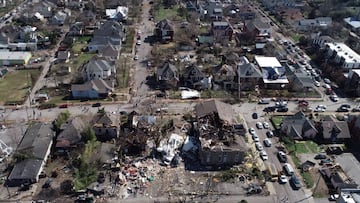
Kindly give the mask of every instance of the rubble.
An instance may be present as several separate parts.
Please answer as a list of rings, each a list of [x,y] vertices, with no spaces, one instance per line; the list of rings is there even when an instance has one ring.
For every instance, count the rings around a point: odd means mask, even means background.
[[[163,157],[163,160],[166,165],[169,165],[175,156],[178,152],[177,149],[178,149],[182,146],[184,142],[184,138],[182,136],[172,133],[168,139],[166,139],[166,138],[160,141],[160,143],[157,149],[158,152],[162,153]]]

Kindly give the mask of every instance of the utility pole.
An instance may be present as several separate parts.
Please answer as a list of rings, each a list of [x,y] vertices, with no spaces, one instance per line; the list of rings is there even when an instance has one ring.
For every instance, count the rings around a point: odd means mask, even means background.
[[[241,98],[240,93],[241,88],[240,81],[240,75],[239,66],[237,66],[238,81],[238,95],[239,103]]]

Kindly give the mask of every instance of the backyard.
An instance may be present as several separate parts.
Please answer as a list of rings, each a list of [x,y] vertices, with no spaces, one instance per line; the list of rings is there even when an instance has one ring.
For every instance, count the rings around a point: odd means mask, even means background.
[[[31,69],[33,70],[17,70],[9,72],[2,78],[0,80],[0,103],[3,104],[15,104],[13,103],[19,104],[23,103],[26,96],[28,92],[28,89],[31,88],[38,78],[40,74],[40,70],[36,69]]]

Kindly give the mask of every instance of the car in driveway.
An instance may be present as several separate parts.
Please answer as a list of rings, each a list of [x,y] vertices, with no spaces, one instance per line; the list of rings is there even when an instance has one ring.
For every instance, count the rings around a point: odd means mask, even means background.
[[[141,40],[137,40],[136,45],[141,45]]]
[[[138,54],[137,56],[136,54],[134,57],[134,60],[138,60],[139,58]]]
[[[332,161],[329,157],[328,159],[321,159],[320,163],[318,164],[322,165],[331,164],[333,163],[333,159]]]
[[[296,190],[300,189],[301,188],[301,184],[298,178],[294,175],[290,178],[290,183],[293,189]]]
[[[269,127],[269,123],[267,122],[263,122],[263,125],[264,129],[268,129]]]
[[[264,141],[263,141],[265,146],[267,147],[271,147],[272,143],[270,139],[269,138],[265,138]]]
[[[268,138],[272,138],[274,135],[275,134],[271,131],[267,131],[266,134]]]
[[[263,129],[263,126],[261,122],[257,122],[256,125],[257,128],[259,129]]]
[[[282,163],[286,163],[287,161],[287,157],[285,153],[286,152],[280,151],[277,153],[277,156],[280,162]]]
[[[252,134],[252,140],[253,138],[254,142],[259,142],[260,140],[258,136],[259,135],[254,134],[253,136]]]
[[[338,197],[339,199],[339,194],[334,194],[330,195],[331,196],[327,199],[330,201],[337,201]]]
[[[260,142],[256,142],[255,144],[256,148],[258,151],[262,151],[263,149],[263,147]]]

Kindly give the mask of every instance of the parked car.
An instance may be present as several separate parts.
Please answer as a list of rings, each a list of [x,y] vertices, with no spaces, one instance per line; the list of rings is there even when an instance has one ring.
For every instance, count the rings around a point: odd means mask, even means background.
[[[256,125],[256,126],[258,129],[262,129],[263,127],[262,123],[261,122],[257,122]]]
[[[256,142],[255,144],[256,148],[258,151],[262,151],[263,149],[263,147],[260,142]]]
[[[280,151],[279,151],[277,155],[280,162],[282,163],[286,163],[287,161],[287,157],[285,153],[286,152]]]
[[[324,82],[327,84],[331,84],[331,82],[328,78],[324,78]]]
[[[270,102],[270,100],[266,99],[262,99],[260,100],[259,100],[258,104],[269,104]]]
[[[281,107],[283,108],[279,108],[278,107],[277,112],[288,112],[288,108],[286,107]]]
[[[353,107],[352,112],[360,112],[360,106],[354,108]]]
[[[320,87],[320,82],[316,81],[315,80],[314,84],[316,87]]]
[[[268,160],[268,156],[266,152],[263,150],[261,152],[260,150],[260,154],[259,152],[261,159],[262,157],[263,162],[264,161]]]
[[[343,104],[339,107],[342,108],[348,108],[348,109],[352,107],[348,104]]]
[[[59,108],[68,108],[68,105],[66,104],[63,104],[59,105]]]
[[[336,102],[339,100],[337,95],[331,95],[330,98],[331,101]]]
[[[141,40],[137,40],[136,45],[141,45]]]
[[[252,116],[253,119],[257,119],[258,118],[258,114],[257,113],[253,113]]]
[[[290,178],[290,182],[294,190],[297,190],[301,188],[301,184],[298,178],[294,175]]]
[[[330,201],[335,201],[339,198],[339,194],[334,194],[330,195],[331,196],[327,199]]]
[[[136,54],[134,57],[134,60],[138,60],[139,58],[138,54],[137,56]]]
[[[256,134],[255,133],[255,129],[251,127],[250,129],[249,127],[249,133],[252,135]]]
[[[325,109],[323,108],[316,107],[314,110],[314,112],[325,112]]]
[[[305,100],[299,100],[298,103],[298,105],[304,106],[308,106],[309,104],[309,102]]]
[[[338,112],[349,112],[349,109],[348,108],[340,107],[335,111]]]
[[[322,165],[328,164],[332,164],[333,162],[333,160],[332,160],[328,158],[329,159],[322,159],[319,164]]]
[[[92,104],[92,107],[100,107],[101,105],[101,103],[96,103]]]
[[[269,127],[269,123],[267,122],[263,122],[263,125],[264,129],[268,129]]]
[[[284,184],[288,182],[287,176],[285,175],[280,175],[279,178],[279,183]]]
[[[277,107],[286,107],[287,106],[287,102],[285,101],[278,101],[280,102],[276,102],[275,105]]]
[[[274,135],[275,134],[271,131],[267,131],[266,134],[268,138],[272,138]]]
[[[253,137],[251,138],[255,141],[253,142],[259,142],[260,141],[259,137],[255,134],[251,136]]]
[[[317,154],[314,158],[314,159],[319,160],[325,159],[328,157],[324,154]]]
[[[269,106],[263,109],[265,110],[262,111],[266,112],[270,113],[268,112],[274,112],[276,109],[277,108],[273,106]]]
[[[320,104],[319,106],[318,104],[316,108],[326,109],[327,107],[324,105]]]
[[[265,138],[264,141],[263,141],[265,146],[267,147],[271,147],[272,143],[270,139],[269,138]]]

